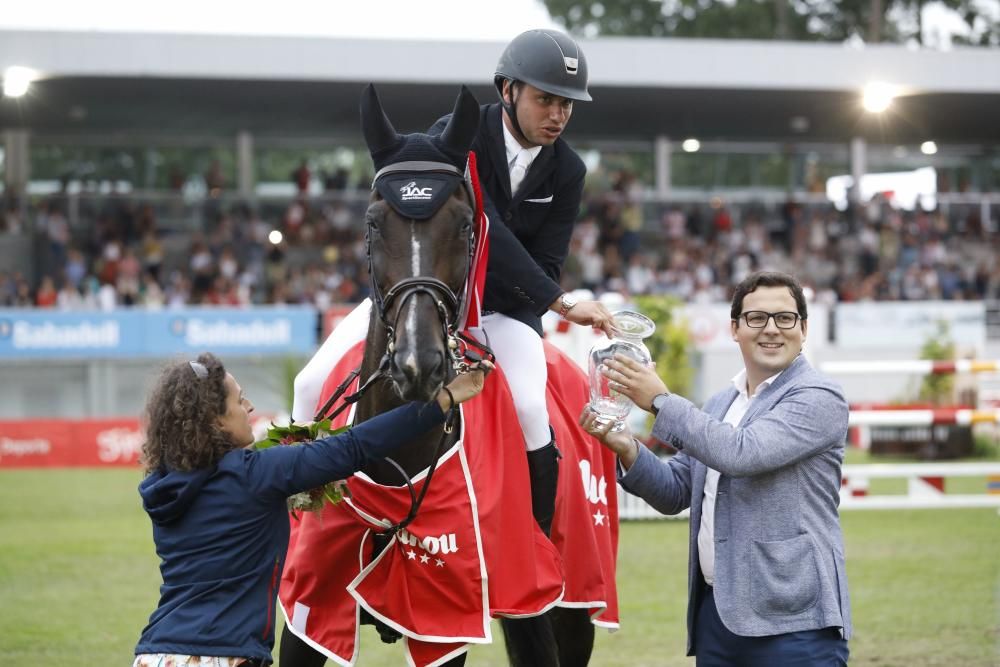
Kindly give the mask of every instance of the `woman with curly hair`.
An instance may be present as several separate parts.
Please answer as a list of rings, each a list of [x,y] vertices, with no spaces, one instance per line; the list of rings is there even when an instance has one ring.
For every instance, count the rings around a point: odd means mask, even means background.
[[[195,361],[174,363],[164,371],[147,402],[147,440],[143,446],[143,460],[147,475],[138,489],[150,518],[163,581],[159,602],[137,644],[134,667],[250,667],[272,663],[275,602],[290,532],[286,497],[349,476],[375,458],[383,457],[416,435],[442,423],[450,407],[478,395],[492,366],[486,362],[477,370],[457,377],[429,403],[411,403],[369,420],[345,432],[309,444],[256,450],[249,417],[254,408],[237,382],[213,354],[204,353]]]

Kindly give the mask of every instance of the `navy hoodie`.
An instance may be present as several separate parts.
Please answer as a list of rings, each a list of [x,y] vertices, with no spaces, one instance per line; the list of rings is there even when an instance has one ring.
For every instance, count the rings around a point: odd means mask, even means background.
[[[153,524],[153,535],[163,580],[158,604],[134,649],[136,654],[158,653],[251,658],[270,662],[274,639],[275,603],[290,533],[286,497],[347,476],[445,420],[437,403],[411,403],[371,419],[345,433],[305,446],[281,446],[264,450],[238,449],[228,452],[214,468],[186,472],[156,471],[144,479],[138,489]]]

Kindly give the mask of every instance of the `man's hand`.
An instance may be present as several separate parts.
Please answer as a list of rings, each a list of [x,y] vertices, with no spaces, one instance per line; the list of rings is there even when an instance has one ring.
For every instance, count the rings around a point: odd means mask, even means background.
[[[603,304],[597,301],[580,301],[564,315],[565,319],[575,324],[586,325],[601,329],[609,338],[613,336],[615,332],[613,315]]]
[[[631,358],[621,354],[616,354],[614,359],[607,360],[601,371],[609,380],[611,388],[628,397],[636,405],[645,411],[651,411],[652,399],[659,394],[669,392],[668,388],[655,372],[655,365],[647,366]]]
[[[639,455],[638,447],[627,425],[619,432],[610,432],[615,423],[612,419],[602,425],[597,416],[589,407],[585,407],[579,418],[579,423],[584,430],[595,438],[617,455],[624,469],[629,469]]]
[[[491,362],[483,360],[478,362],[469,372],[463,373],[454,378],[447,386],[453,397],[456,405],[464,402],[478,395],[483,389],[486,375],[496,367]],[[436,398],[443,412],[447,412],[452,407],[451,398],[446,391],[440,390]]]

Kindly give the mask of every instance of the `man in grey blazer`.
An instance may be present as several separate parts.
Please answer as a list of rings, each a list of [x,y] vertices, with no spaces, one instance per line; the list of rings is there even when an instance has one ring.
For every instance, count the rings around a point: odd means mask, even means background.
[[[843,542],[838,510],[848,406],[840,387],[814,370],[800,352],[808,331],[806,303],[801,287],[793,277],[779,273],[756,273],[737,286],[731,306],[731,331],[746,366],[734,379],[733,385],[712,396],[702,409],[669,391],[653,370],[620,355],[603,370],[617,389],[656,416],[652,434],[677,449],[678,454],[665,463],[635,441],[628,430],[614,434],[585,409],[579,423],[618,455],[620,484],[667,515],[690,508],[690,543],[688,625],[688,655],[696,655],[699,667],[722,665],[846,665],[851,624]]]

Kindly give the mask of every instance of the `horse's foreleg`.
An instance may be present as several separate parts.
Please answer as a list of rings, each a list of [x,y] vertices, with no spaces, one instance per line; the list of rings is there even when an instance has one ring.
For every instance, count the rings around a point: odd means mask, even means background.
[[[590,661],[595,637],[595,627],[590,620],[589,610],[556,607],[549,612],[558,649],[560,667],[586,667]]]
[[[501,626],[504,635],[507,654],[512,667],[556,667],[560,666],[555,636],[549,614],[540,616],[518,619],[501,619]]]
[[[326,656],[315,650],[286,627],[282,632],[279,656],[279,664],[283,667],[323,667],[326,662]]]

